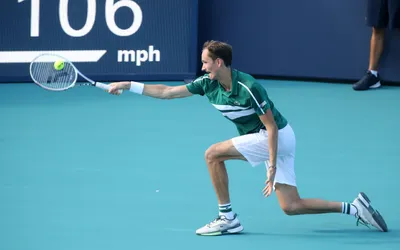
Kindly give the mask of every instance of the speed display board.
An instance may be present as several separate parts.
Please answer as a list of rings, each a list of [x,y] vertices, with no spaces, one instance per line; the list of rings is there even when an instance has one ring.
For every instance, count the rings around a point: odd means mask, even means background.
[[[3,0],[0,9],[0,82],[7,82],[30,81],[29,74],[29,62],[40,53],[49,52],[55,52],[71,60],[82,72],[95,80],[109,81],[120,80],[181,80],[194,77],[196,73],[197,43],[197,24],[198,0],[45,0]]]

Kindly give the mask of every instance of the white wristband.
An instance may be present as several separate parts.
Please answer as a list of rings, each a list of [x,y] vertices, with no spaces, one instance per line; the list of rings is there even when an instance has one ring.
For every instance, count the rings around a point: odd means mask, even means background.
[[[132,81],[130,83],[131,85],[129,91],[130,91],[134,93],[142,95],[141,94],[143,93],[144,85],[145,84],[141,83]]]

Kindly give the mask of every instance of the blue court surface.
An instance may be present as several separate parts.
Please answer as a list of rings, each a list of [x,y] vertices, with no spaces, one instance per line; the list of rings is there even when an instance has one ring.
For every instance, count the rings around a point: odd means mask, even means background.
[[[336,214],[288,216],[281,211],[275,195],[265,199],[262,194],[266,171],[263,165],[254,168],[242,161],[227,161],[233,210],[238,213],[245,230],[243,234],[215,237],[195,236],[195,230],[214,219],[218,212],[218,205],[204,160],[204,152],[211,144],[237,136],[236,128],[212,106],[205,97],[195,96],[183,99],[160,100],[128,93],[118,96],[113,96],[93,87],[79,87],[63,92],[49,92],[33,84],[0,84],[0,250],[105,250],[162,249],[186,250],[205,249],[317,249],[334,250],[400,249],[400,219],[398,215],[400,182],[399,124],[400,88],[386,86],[374,91],[354,92],[350,85],[338,84],[261,80],[277,107],[289,121],[297,136],[296,176],[300,194],[303,198],[316,198],[352,202],[360,191],[365,192],[386,220],[390,232],[382,233],[356,224],[356,220],[348,215]],[[164,82],[170,85],[182,83]]]

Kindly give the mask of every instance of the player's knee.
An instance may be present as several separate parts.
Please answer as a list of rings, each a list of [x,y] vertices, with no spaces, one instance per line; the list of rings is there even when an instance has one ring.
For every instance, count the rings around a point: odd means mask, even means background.
[[[292,215],[296,215],[296,210],[291,206],[285,206],[283,207],[282,208],[283,212],[287,215],[292,216]]]
[[[301,214],[301,207],[299,203],[297,202],[292,202],[287,204],[281,205],[281,208],[285,214],[291,216]]]
[[[218,160],[219,153],[218,148],[219,147],[215,144],[211,146],[206,150],[205,154],[205,158],[206,162],[213,162]]]

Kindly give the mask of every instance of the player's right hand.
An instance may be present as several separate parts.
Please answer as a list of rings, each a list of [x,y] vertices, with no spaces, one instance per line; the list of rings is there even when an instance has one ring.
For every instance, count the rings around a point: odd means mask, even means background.
[[[110,88],[108,91],[108,93],[115,95],[119,95],[121,94],[124,87],[122,83],[118,82],[114,82],[109,84]]]

